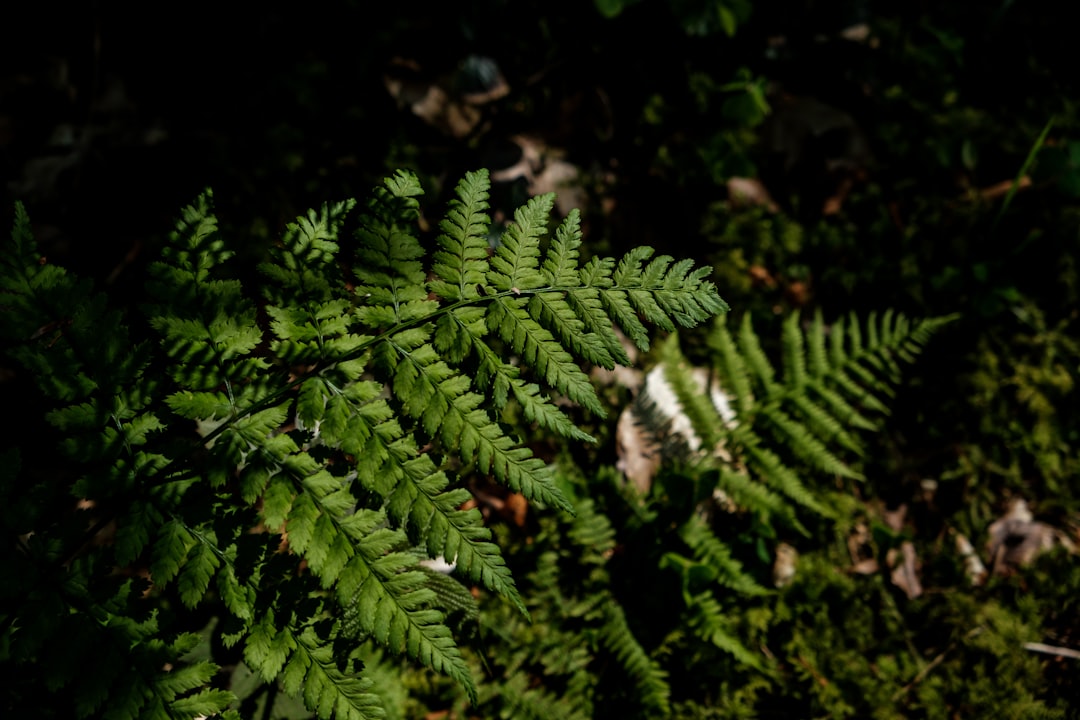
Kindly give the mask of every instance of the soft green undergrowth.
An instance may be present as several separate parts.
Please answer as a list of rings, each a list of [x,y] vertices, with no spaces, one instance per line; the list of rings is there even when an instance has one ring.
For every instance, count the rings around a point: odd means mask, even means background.
[[[584,257],[577,213],[550,229],[553,196],[533,198],[496,241],[489,232],[487,175],[467,174],[427,247],[417,231],[420,186],[405,172],[387,179],[353,219],[354,202],[327,205],[290,224],[251,288],[239,283],[207,193],[185,209],[135,311],[39,256],[21,207],[0,266],[5,357],[30,398],[0,462],[0,519],[7,537],[0,651],[8,678],[3,709],[43,717],[366,717],[643,718],[1067,716],[1070,659],[1032,652],[1031,643],[1070,647],[1080,579],[1074,558],[1059,547],[1020,572],[973,586],[951,526],[920,534],[888,513],[873,439],[897,404],[914,403],[904,375],[955,316],[915,320],[893,312],[830,318],[821,312],[784,315],[776,341],[759,333],[749,313],[704,324],[727,310],[704,269],[638,248],[620,260]],[[975,377],[986,404],[1021,401],[1042,430],[1009,449],[1042,459],[1041,471],[1065,487],[1070,457],[1050,415],[1055,393],[1069,391],[1059,365],[1076,351],[1065,332],[1032,314],[1029,342],[998,352],[1015,374],[1016,397],[987,395],[990,381]],[[645,481],[630,482],[613,465],[611,410],[634,413],[642,451],[658,462]],[[628,364],[633,350],[645,351],[649,377],[637,393],[610,388],[600,397],[586,369]],[[1030,356],[1046,346],[1056,350],[1034,373]],[[646,322],[667,333],[651,351]],[[990,518],[972,516],[963,533]]]

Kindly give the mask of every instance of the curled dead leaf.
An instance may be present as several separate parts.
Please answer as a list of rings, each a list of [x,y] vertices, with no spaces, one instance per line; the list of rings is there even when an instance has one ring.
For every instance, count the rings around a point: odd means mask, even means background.
[[[847,539],[847,544],[852,563],[852,572],[859,574],[875,574],[880,568],[872,544],[869,528],[865,522],[859,522],[854,527]]]
[[[512,523],[518,527],[524,527],[528,510],[528,502],[524,495],[520,493],[512,493],[506,497],[504,511]]]
[[[917,598],[924,592],[918,575],[919,563],[915,547],[911,541],[903,541],[898,551],[895,547],[887,553],[887,561],[892,569],[890,576],[892,583],[903,591],[909,599]]]
[[[465,138],[475,131],[483,119],[482,106],[508,94],[510,89],[497,65],[489,58],[469,55],[455,71],[435,77],[428,75],[418,63],[410,59],[396,58],[392,60],[383,76],[384,86],[400,107],[407,108],[418,117],[441,132],[457,139]]]
[[[985,582],[987,575],[987,569],[975,551],[967,537],[960,533],[956,533],[955,542],[956,549],[958,553],[964,560],[965,572],[969,582],[974,586],[980,586]]]
[[[770,212],[778,212],[778,207],[763,183],[755,178],[733,177],[728,179],[726,185],[728,193],[728,204],[733,207],[758,206],[764,207]]]
[[[564,160],[556,159],[546,163],[542,171],[533,180],[529,188],[531,195],[539,195],[551,192],[556,193],[556,206],[560,214],[565,216],[573,209],[584,210],[587,201],[586,191],[581,182],[580,171],[577,166]]]
[[[492,169],[491,178],[493,182],[508,182],[523,181],[530,195],[556,194],[556,206],[560,214],[565,216],[573,209],[584,209],[587,199],[587,193],[582,181],[580,168],[564,159],[565,151],[559,148],[549,146],[540,138],[525,134],[518,134],[509,138],[509,142],[500,146],[502,153],[516,153],[516,160],[502,167]]]
[[[754,287],[762,286],[768,289],[774,289],[777,285],[777,281],[773,274],[765,267],[760,265],[753,265],[748,268],[748,273]]]
[[[779,588],[787,586],[793,581],[797,571],[798,553],[794,547],[786,543],[780,542],[776,549],[773,567],[773,578],[774,586]]]
[[[789,283],[785,289],[784,293],[786,298],[791,305],[796,308],[800,308],[806,306],[810,300],[811,292],[810,284],[803,281],[796,280]]]
[[[1055,545],[1057,533],[1054,528],[1045,523],[1035,520],[1027,503],[1022,497],[1011,500],[1007,513],[990,525],[988,531],[989,537],[987,545],[993,574],[1006,575],[1029,563],[1041,553],[1050,549]]]

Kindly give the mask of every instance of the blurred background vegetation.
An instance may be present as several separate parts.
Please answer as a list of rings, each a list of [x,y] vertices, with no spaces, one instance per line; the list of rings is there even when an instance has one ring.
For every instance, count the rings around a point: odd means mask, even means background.
[[[642,243],[714,265],[722,296],[768,338],[791,310],[836,316],[894,309],[919,318],[961,313],[908,372],[886,425],[860,465],[867,482],[823,487],[843,511],[841,521],[808,526],[794,582],[752,604],[718,594],[734,633],[763,664],[677,642],[655,620],[664,572],[640,543],[664,544],[656,518],[639,513],[618,470],[614,424],[583,418],[602,442],[596,447],[546,451],[567,466],[568,488],[611,522],[609,557],[597,559],[575,539],[573,520],[516,508],[511,498],[495,498],[485,508],[534,612],[533,626],[516,625],[506,607],[486,605],[460,628],[488,685],[483,706],[467,709],[455,688],[373,654],[368,668],[385,682],[391,714],[406,717],[648,716],[591,630],[589,604],[575,610],[573,598],[619,596],[638,641],[669,674],[671,714],[680,717],[1077,717],[1069,687],[1080,668],[1080,578],[1075,551],[1080,521],[1080,124],[1074,30],[1046,0],[978,2],[671,0],[400,2],[379,6],[357,0],[230,9],[202,1],[153,7],[127,2],[25,3],[0,26],[0,208],[22,199],[51,261],[76,267],[120,293],[142,285],[142,270],[180,207],[210,185],[222,223],[252,267],[286,222],[321,201],[360,196],[398,166],[419,173],[433,218],[463,171],[488,166],[497,182],[493,205],[506,213],[531,194],[558,191],[561,211],[582,208],[589,252],[613,253]],[[767,585],[780,538],[775,530],[734,514],[724,540]],[[921,588],[897,582],[891,555],[909,542]],[[968,538],[986,571],[973,583],[955,540]],[[615,385],[608,394],[617,415],[630,392]],[[4,382],[5,407],[18,407],[19,391]],[[670,469],[655,478],[659,488],[687,471]],[[705,352],[686,337],[687,357]],[[633,600],[657,591],[656,603]]]

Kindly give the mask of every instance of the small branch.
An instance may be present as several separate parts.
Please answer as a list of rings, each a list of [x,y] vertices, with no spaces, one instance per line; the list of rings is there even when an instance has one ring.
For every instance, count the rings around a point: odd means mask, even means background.
[[[935,667],[943,662],[947,656],[955,647],[955,643],[951,643],[944,651],[934,658],[914,677],[912,681],[899,690],[892,696],[891,701],[896,702],[906,695],[930,673]]]
[[[1059,657],[1065,657],[1073,659],[1080,660],[1080,651],[1074,649],[1054,646],[1041,643],[1031,642],[1027,642],[1022,646],[1027,650],[1052,655]]]
[[[957,641],[952,641],[945,650],[935,657],[906,685],[895,693],[891,698],[892,702],[897,702],[907,694],[929,674],[932,670],[943,662],[946,658],[957,646]],[[975,627],[964,635],[965,639],[973,637],[979,634],[983,631],[983,627]]]

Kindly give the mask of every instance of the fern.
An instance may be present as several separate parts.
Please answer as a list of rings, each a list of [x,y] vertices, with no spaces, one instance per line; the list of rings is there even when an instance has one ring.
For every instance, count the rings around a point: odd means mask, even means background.
[[[612,323],[646,348],[644,320],[668,329],[691,327],[727,309],[703,269],[639,248],[621,259],[580,260],[580,219],[575,211],[548,236],[553,195],[536,197],[517,211],[494,253],[488,251],[488,176],[482,171],[465,175],[441,223],[430,260],[416,232],[421,188],[413,175],[401,171],[375,190],[347,235],[353,201],[325,205],[296,219],[260,266],[261,294],[249,294],[229,269],[234,250],[220,232],[209,191],[184,210],[159,260],[150,265],[144,311],[149,337],[128,330],[123,312],[63,269],[39,261],[22,206],[0,266],[5,352],[37,385],[50,406],[46,416],[73,476],[59,481],[21,466],[18,451],[7,451],[0,495],[15,508],[58,507],[81,500],[87,513],[4,515],[5,532],[23,538],[9,554],[17,610],[4,616],[4,652],[23,682],[10,707],[28,706],[41,683],[68,689],[69,715],[189,717],[223,712],[235,699],[208,686],[215,665],[182,659],[190,647],[186,610],[220,615],[214,634],[263,680],[299,697],[320,718],[380,717],[378,694],[350,662],[350,649],[369,640],[456,680],[475,703],[475,682],[444,618],[469,604],[420,566],[421,558],[442,556],[456,564],[456,575],[502,596],[527,617],[527,604],[462,480],[471,474],[489,475],[535,503],[574,512],[548,464],[513,435],[506,419],[519,416],[543,430],[574,440],[592,440],[579,426],[577,412],[604,413],[581,362],[608,367],[627,360]],[[82,659],[98,648],[126,648],[105,656],[90,683],[54,650],[66,637],[74,637]],[[624,637],[609,647],[660,698],[661,678]],[[129,661],[140,665],[138,680],[117,691]],[[609,637],[622,626],[611,616]]]
[[[877,428],[867,415],[888,413],[887,402],[901,376],[900,361],[911,362],[933,334],[954,316],[912,323],[896,313],[870,318],[866,325],[866,342],[857,319],[839,320],[827,329],[819,312],[805,331],[801,330],[797,312],[785,319],[781,341],[783,372],[778,374],[746,315],[740,324],[737,340],[721,320],[706,338],[714,360],[712,371],[713,394],[702,393],[673,336],[662,345],[663,375],[695,433],[705,443],[702,460],[720,464],[719,487],[745,499],[748,506],[775,513],[778,504],[768,490],[753,490],[752,478],[797,504],[824,515],[830,514],[801,477],[800,467],[828,475],[858,479],[862,476],[841,457],[844,453],[858,457],[862,446],[852,430]],[[663,430],[664,421],[646,392],[640,402],[656,430]],[[772,448],[785,448],[789,457],[782,457]]]
[[[827,328],[819,312],[804,331],[797,312],[784,320],[780,345],[781,371],[776,370],[746,315],[734,335],[721,319],[705,338],[713,361],[707,388],[683,356],[674,334],[662,344],[659,372],[665,389],[676,401],[678,408],[661,408],[649,381],[638,399],[638,412],[648,428],[666,439],[667,453],[676,453],[698,472],[708,486],[701,494],[709,499],[678,527],[685,549],[664,553],[659,565],[679,575],[690,628],[697,637],[736,657],[742,663],[758,667],[760,659],[743,645],[725,622],[715,586],[744,597],[768,592],[747,572],[722,539],[712,518],[721,511],[714,499],[720,496],[743,511],[777,519],[800,531],[797,510],[801,508],[829,518],[834,513],[810,480],[814,475],[859,480],[862,476],[844,458],[863,454],[857,431],[877,428],[871,417],[886,413],[893,388],[901,378],[901,362],[911,362],[935,332],[954,318],[946,317],[913,323],[894,312],[870,317],[863,326],[854,317],[836,322]],[[686,427],[676,427],[673,412]]]
[[[481,687],[482,709],[489,715],[544,718],[591,717],[610,710],[612,700],[642,709],[650,716],[669,716],[671,689],[666,672],[642,642],[613,589],[609,566],[619,544],[611,520],[588,498],[575,502],[577,516],[560,519],[543,517],[536,543],[548,548],[536,560],[536,565],[526,579],[532,589],[527,602],[537,615],[531,623],[500,608],[481,613],[481,624],[513,650],[491,660],[504,663],[488,673],[507,680]],[[543,677],[543,683],[537,688],[537,677]]]
[[[607,646],[623,666],[633,681],[642,698],[644,705],[652,711],[662,716],[670,714],[669,696],[671,691],[667,680],[667,674],[654,659],[650,658],[632,634],[624,612],[620,605],[612,598],[604,605],[605,621],[601,629],[601,636]]]

